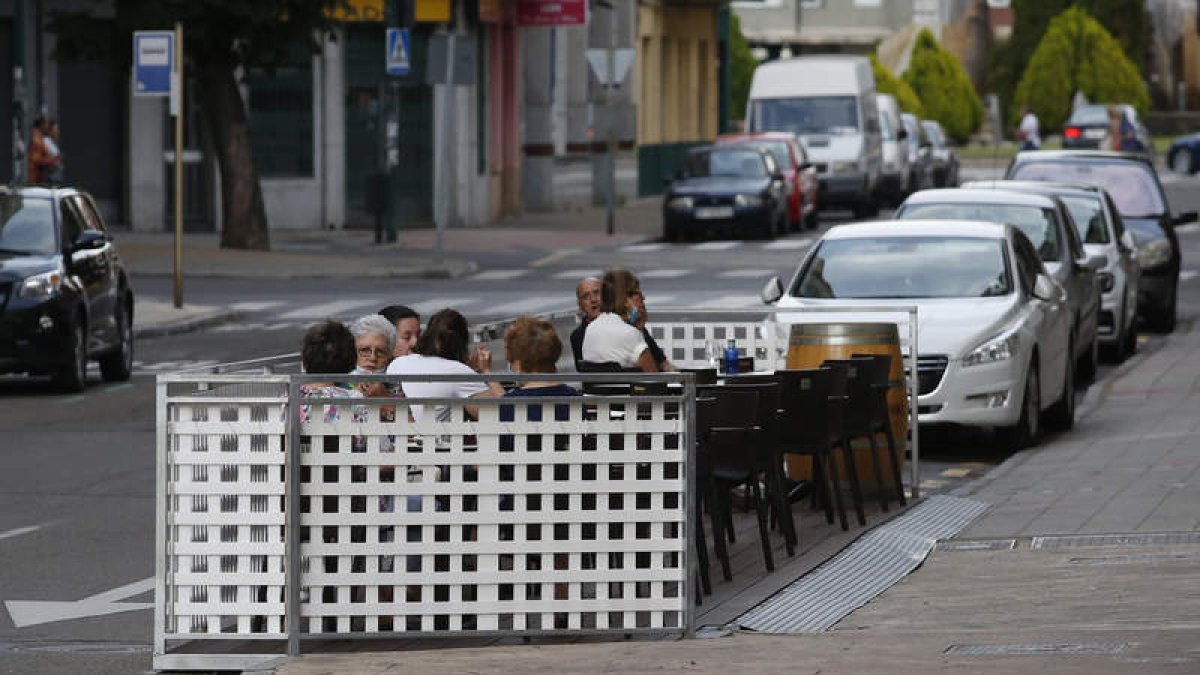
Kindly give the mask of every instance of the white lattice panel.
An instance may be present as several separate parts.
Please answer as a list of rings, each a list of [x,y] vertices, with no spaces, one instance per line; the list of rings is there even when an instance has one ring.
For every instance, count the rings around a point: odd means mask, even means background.
[[[471,401],[481,408],[478,422],[409,422],[402,402],[391,421],[380,421],[376,403],[361,404],[358,415],[318,416],[300,426],[306,443],[301,478],[302,631],[311,634],[684,629],[686,600],[686,459],[680,399],[642,403],[626,411],[623,405],[575,397],[528,403],[528,399]],[[529,405],[548,412],[539,422],[529,418]],[[462,420],[461,401],[451,402],[453,419]],[[515,421],[501,421],[502,406],[509,406]]]
[[[160,427],[165,431],[164,456],[166,484],[159,512],[165,536],[159,544],[165,570],[160,620],[165,638],[230,637],[280,637],[285,634],[285,487],[284,483],[286,378],[273,381],[173,384],[179,391],[167,397],[166,409],[160,409]]]
[[[773,370],[782,366],[787,346],[786,337],[781,335],[777,324],[760,320],[727,320],[713,319],[663,322],[659,321],[648,322],[647,327],[666,355],[676,366],[684,368],[697,368],[715,366],[715,361],[711,361],[714,348],[723,350],[729,339],[734,339],[740,356],[754,356],[756,370]],[[715,358],[720,359],[724,351],[718,351]]]

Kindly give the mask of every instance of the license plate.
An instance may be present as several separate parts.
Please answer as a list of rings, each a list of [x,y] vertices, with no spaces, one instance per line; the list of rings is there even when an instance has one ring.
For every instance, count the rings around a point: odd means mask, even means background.
[[[1086,129],[1083,134],[1085,138],[1093,139],[1097,139],[1102,138],[1105,134],[1105,130],[1101,129]]]
[[[717,219],[730,218],[734,215],[733,207],[729,206],[713,206],[709,207],[697,207],[694,212],[695,219]]]

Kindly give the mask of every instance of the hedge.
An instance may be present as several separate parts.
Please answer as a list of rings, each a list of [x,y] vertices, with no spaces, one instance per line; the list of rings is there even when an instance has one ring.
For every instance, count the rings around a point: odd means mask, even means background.
[[[950,137],[958,143],[965,142],[983,120],[983,109],[979,97],[957,58],[939,45],[931,33],[926,29],[919,34],[911,56],[910,65],[901,78],[911,87],[920,100],[925,118],[938,121]]]
[[[870,54],[870,59],[876,83],[876,88],[879,93],[893,95],[896,99],[901,110],[913,114],[918,117],[922,117],[922,107],[921,102],[911,87],[904,81],[895,77],[891,70],[880,61],[875,54]]]
[[[1095,20],[1080,7],[1073,7],[1052,20],[1041,42],[1031,57],[1017,87],[1011,109],[1012,119],[1019,119],[1020,110],[1026,103],[1033,107],[1043,129],[1060,129],[1069,116],[1075,91],[1079,91],[1091,101],[1106,103],[1130,103],[1144,116],[1150,105],[1149,95],[1137,68],[1125,55],[1119,43]]]

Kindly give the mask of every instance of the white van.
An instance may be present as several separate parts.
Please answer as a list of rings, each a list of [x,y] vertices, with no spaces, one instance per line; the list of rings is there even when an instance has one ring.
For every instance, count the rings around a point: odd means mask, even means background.
[[[791,131],[800,137],[817,169],[821,186],[821,208],[832,206],[853,209],[857,218],[877,213],[876,199],[882,161],[881,137],[873,73],[867,57],[843,55],[815,55],[761,63],[753,74],[745,119],[747,132]]]
[[[882,166],[878,196],[882,202],[889,204],[899,204],[911,191],[909,183],[910,172],[907,133],[902,121],[900,108],[895,97],[889,94],[876,94],[882,141]]]

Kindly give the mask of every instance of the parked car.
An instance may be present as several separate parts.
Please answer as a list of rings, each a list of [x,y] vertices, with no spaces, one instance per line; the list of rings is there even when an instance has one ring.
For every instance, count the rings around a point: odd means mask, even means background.
[[[1181,260],[1175,226],[1197,220],[1197,211],[1189,211],[1173,216],[1152,162],[1145,155],[1100,151],[1040,151],[1017,153],[1005,175],[1012,179],[1096,184],[1104,188],[1111,197],[1124,224],[1132,234],[1138,248],[1137,257],[1141,270],[1138,306],[1141,317],[1155,330],[1168,333],[1175,328],[1177,313],[1177,291]]]
[[[664,238],[674,240],[693,235],[706,236],[712,234],[746,234],[768,239],[778,232],[785,232],[787,225],[787,195],[784,177],[770,152],[760,147],[729,145],[725,146],[706,146],[691,150],[686,157],[682,169],[667,191],[664,201]]]
[[[1104,189],[1096,185],[999,180],[964,183],[963,188],[1002,189],[1025,193],[1036,193],[1056,196],[1066,205],[1088,256],[1104,256],[1108,264],[1098,272],[1101,294],[1101,307],[1098,325],[1100,347],[1115,361],[1122,361],[1137,350],[1137,303],[1141,272],[1136,256],[1136,244],[1131,233],[1127,231],[1110,197]]]
[[[87,361],[98,360],[102,377],[107,381],[127,380],[131,376],[133,357],[133,295],[127,273],[98,209],[89,194],[73,188],[0,187],[0,373],[25,373],[36,376],[51,375],[53,384],[62,391],[77,392],[85,388]]]
[[[1076,107],[1063,127],[1063,149],[1099,149],[1100,143],[1107,135],[1109,124],[1107,104],[1089,104]],[[1143,152],[1153,160],[1154,154],[1153,140],[1148,130],[1139,118],[1136,108],[1128,104],[1114,104],[1134,128],[1136,138],[1143,147]]]
[[[812,229],[818,225],[819,182],[815,169],[809,160],[807,152],[792,132],[763,132],[758,133],[741,133],[720,135],[716,140],[716,145],[735,144],[746,144],[764,148],[771,152],[783,173],[788,190],[788,207],[789,225],[793,231],[799,230],[802,225]]]
[[[934,187],[933,168],[933,158],[931,154],[931,146],[925,136],[923,128],[916,116],[910,113],[902,113],[901,118],[907,134],[906,140],[909,157],[909,166],[910,176],[909,180],[910,192]]]
[[[959,162],[955,153],[949,145],[947,138],[940,124],[933,120],[921,120],[921,124],[925,133],[926,139],[929,144],[929,152],[931,160],[931,170],[934,187],[953,187],[958,185]]]
[[[1187,175],[1196,174],[1200,169],[1200,132],[1176,138],[1169,147],[1166,159],[1167,165],[1176,173]]]
[[[812,314],[787,314],[788,307],[853,307],[891,302],[917,306],[919,320],[918,411],[920,423],[996,427],[1012,447],[1023,447],[1039,437],[1041,418],[1061,430],[1074,425],[1074,361],[1070,356],[1070,327],[1064,289],[1048,274],[1033,245],[1020,229],[1009,225],[971,221],[913,220],[854,223],[831,228],[811,249],[785,290],[776,276],[764,290],[763,301],[778,303],[777,318],[782,322],[812,321]]]
[[[900,109],[895,97],[889,94],[877,94],[877,105],[882,141],[882,157],[883,161],[878,194],[881,203],[891,205],[898,203],[911,191],[910,184],[909,156],[907,142],[908,133],[902,123]]]
[[[853,55],[807,55],[762,63],[753,72],[745,118],[747,131],[789,131],[798,134],[816,166],[821,186],[821,207],[852,208],[857,218],[877,214],[876,195],[882,160],[882,142],[876,107],[874,75],[867,57]]]
[[[929,189],[912,195],[896,210],[895,219],[928,219],[973,220],[1012,224],[1022,230],[1030,240],[1051,277],[1064,288],[1071,318],[1072,332],[1072,347],[1077,371],[1086,379],[1094,378],[1099,356],[1098,327],[1101,294],[1097,271],[1107,266],[1108,261],[1101,255],[1089,256],[1083,247],[1070,213],[1061,200],[1051,196],[1017,193],[999,190],[960,189]]]

